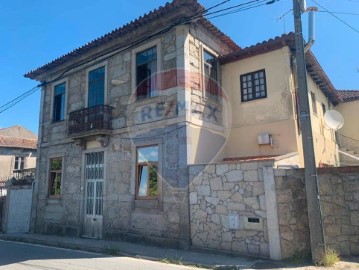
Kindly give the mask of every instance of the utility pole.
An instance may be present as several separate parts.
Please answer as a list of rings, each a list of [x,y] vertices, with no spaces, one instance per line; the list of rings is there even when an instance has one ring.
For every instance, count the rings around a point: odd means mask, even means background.
[[[312,256],[313,261],[317,261],[325,251],[324,236],[320,204],[320,199],[318,189],[318,181],[315,157],[314,151],[309,102],[308,97],[308,91],[306,71],[306,67],[303,35],[302,30],[301,11],[300,7],[304,6],[304,0],[293,0],[294,23],[295,27],[295,41],[297,69],[297,85],[299,109],[299,114],[301,126],[305,173],[305,183],[307,200],[308,216],[310,233],[310,237]]]

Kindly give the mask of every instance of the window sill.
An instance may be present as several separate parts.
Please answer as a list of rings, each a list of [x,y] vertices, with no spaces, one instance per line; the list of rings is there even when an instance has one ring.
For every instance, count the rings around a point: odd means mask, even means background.
[[[62,202],[62,197],[60,196],[55,197],[55,196],[53,197],[48,197],[47,200],[47,204],[57,204]]]
[[[52,127],[53,126],[56,126],[61,125],[65,123],[65,118],[64,120],[54,121],[51,122]]]
[[[147,210],[152,209],[159,210],[161,209],[159,200],[157,199],[159,198],[147,199],[149,198],[145,198],[143,199],[136,199],[134,202],[134,208],[137,209],[142,209]]]

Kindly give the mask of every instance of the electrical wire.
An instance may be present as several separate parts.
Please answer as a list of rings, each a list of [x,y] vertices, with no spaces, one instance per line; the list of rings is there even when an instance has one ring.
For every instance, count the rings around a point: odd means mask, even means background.
[[[359,13],[342,12],[331,12],[332,14],[336,14],[347,15],[359,16]],[[328,11],[322,11],[318,10],[317,12],[325,13],[329,13]]]
[[[0,114],[8,110],[13,107],[24,99],[36,92],[39,88],[40,90],[40,85],[38,85],[33,88],[25,92],[25,93],[10,101],[0,107]]]
[[[359,30],[354,27],[334,14],[334,13],[330,11],[316,1],[314,0],[311,1],[313,2],[323,9],[338,20],[353,30],[359,34]]]
[[[276,1],[280,1],[278,0],[269,0],[271,1],[265,0],[258,0],[254,1],[251,1],[251,3],[248,5],[249,2],[247,4],[248,6],[243,7],[227,12],[220,14],[215,16],[207,17],[207,19],[211,19],[224,16],[231,14],[238,13],[238,12],[247,10],[259,7],[264,6],[275,3]],[[240,6],[241,5],[237,5],[236,7]],[[208,16],[208,14],[205,15]]]
[[[54,79],[47,82],[45,81],[12,100],[8,102],[0,107],[0,114],[7,110],[11,108],[30,95],[37,91],[41,86],[45,86],[56,81],[60,79],[71,70],[80,66],[87,65],[90,61],[94,65],[103,61],[115,55],[132,48],[154,37],[165,33],[171,30],[172,28],[181,24],[185,24],[204,15],[207,16],[240,7],[244,7],[244,8],[236,10],[215,16],[210,17],[213,18],[223,16],[245,10],[257,7],[263,5],[267,4],[271,4],[280,0],[253,0],[223,9],[212,12],[208,12],[232,0],[225,0],[225,1],[210,7],[191,16],[187,17],[182,17],[176,22],[167,27],[155,33],[139,39],[124,47],[116,48],[99,55],[86,61],[72,65],[65,69],[59,76]],[[262,3],[261,5],[249,6],[255,3]],[[94,60],[101,58],[100,60],[93,62]],[[107,56],[104,58],[102,57]]]

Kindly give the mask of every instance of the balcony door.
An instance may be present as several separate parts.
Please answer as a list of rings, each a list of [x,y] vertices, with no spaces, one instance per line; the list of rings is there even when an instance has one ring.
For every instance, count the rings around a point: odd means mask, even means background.
[[[103,66],[96,69],[92,70],[88,73],[88,108],[99,105],[104,105],[105,83],[105,66]]]
[[[91,153],[87,153],[85,156],[85,183],[86,187],[85,200],[85,210],[83,237],[102,239],[103,215],[103,203],[104,169],[104,152],[95,152]]]

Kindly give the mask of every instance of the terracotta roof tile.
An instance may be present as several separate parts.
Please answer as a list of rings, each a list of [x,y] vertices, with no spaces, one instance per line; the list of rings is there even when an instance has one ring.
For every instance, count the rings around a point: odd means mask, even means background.
[[[231,53],[223,56],[218,59],[223,64],[229,63],[250,57],[279,49],[287,45],[293,54],[295,51],[295,34],[291,32],[291,33],[282,35],[257,44]],[[338,96],[335,88],[319,63],[312,52],[310,50],[306,55],[306,66],[308,72],[312,78],[318,85],[322,91],[329,99],[336,106],[341,100]]]
[[[4,136],[0,136],[0,147],[22,148],[29,149],[37,149],[37,140],[35,139],[24,139],[12,137]]]
[[[193,13],[189,15],[197,14],[205,9],[204,7],[197,2],[197,0],[174,0],[170,3],[166,3],[165,6],[160,6],[159,8],[141,16],[135,20],[128,23],[76,49],[64,55],[59,57],[44,65],[25,74],[25,77],[33,79],[45,72],[49,71],[73,59],[91,51],[92,50],[104,45],[116,39],[132,32],[139,28],[154,22],[164,15],[174,14],[181,8],[189,8]],[[239,49],[238,45],[211,23],[207,20],[202,18],[203,19],[199,19],[199,23],[206,27],[208,31],[217,37],[232,50]]]
[[[344,102],[348,102],[356,100],[359,100],[359,90],[337,90],[337,93],[340,99]]]

